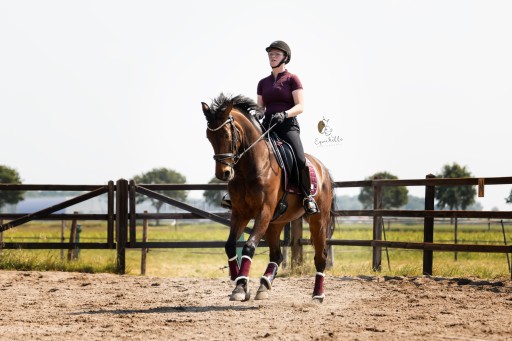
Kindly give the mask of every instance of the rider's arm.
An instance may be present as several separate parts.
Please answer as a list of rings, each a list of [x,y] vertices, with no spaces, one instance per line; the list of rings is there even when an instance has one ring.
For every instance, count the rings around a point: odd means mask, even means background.
[[[295,104],[293,107],[285,111],[288,113],[288,117],[293,117],[298,115],[302,113],[304,109],[303,89],[298,89],[292,92],[292,94]]]

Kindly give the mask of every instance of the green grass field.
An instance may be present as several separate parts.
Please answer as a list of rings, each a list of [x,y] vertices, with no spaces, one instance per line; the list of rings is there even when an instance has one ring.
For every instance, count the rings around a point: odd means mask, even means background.
[[[219,278],[228,276],[227,263],[223,248],[213,249],[151,249],[147,256],[146,274],[150,276]],[[80,250],[79,260],[70,262],[61,259],[61,250],[2,250],[0,254],[0,269],[34,270],[43,271],[47,270],[97,272],[115,272],[115,250]],[[433,276],[450,277],[475,277],[488,279],[503,278],[510,278],[509,267],[506,254],[492,253],[471,253],[459,252],[455,261],[455,252],[434,252]],[[229,229],[216,223],[191,225],[179,223],[175,226],[166,225],[163,221],[161,226],[149,226],[148,241],[226,241]],[[377,275],[372,270],[372,249],[368,247],[334,246],[334,266],[326,273],[337,276]],[[422,274],[422,251],[394,249],[384,249],[382,255],[382,271],[377,274],[385,276],[418,276]],[[3,233],[3,242],[60,242],[61,222],[33,222]],[[458,225],[458,242],[470,244],[504,244],[501,225],[494,223],[489,228],[487,224]],[[424,225],[393,222],[385,228],[386,239],[396,241],[422,242]],[[370,224],[342,224],[337,225],[333,239],[371,239],[372,229]],[[80,236],[80,242],[106,242],[106,223],[86,222],[81,224],[82,230]],[[304,265],[295,269],[279,269],[280,276],[286,276],[301,274],[314,274],[312,246],[304,246]],[[260,246],[256,251],[251,272],[253,277],[259,277],[263,272],[268,261],[268,249]],[[436,222],[434,237],[436,242],[453,243],[454,235],[453,225]],[[141,250],[128,250],[126,258],[127,274],[140,275],[141,259]],[[512,242],[512,226],[508,223],[505,228],[508,245]],[[142,226],[137,227],[137,240],[141,240]],[[69,238],[69,221],[65,232],[66,242]],[[306,225],[303,238],[309,238],[309,232]],[[67,254],[67,249],[64,253],[64,259]]]

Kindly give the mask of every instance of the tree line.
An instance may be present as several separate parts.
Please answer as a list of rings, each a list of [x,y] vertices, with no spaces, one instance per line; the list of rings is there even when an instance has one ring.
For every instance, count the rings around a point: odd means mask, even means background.
[[[450,210],[465,210],[475,203],[476,189],[472,186],[437,186],[435,192],[436,206],[441,210],[447,208]],[[389,187],[387,186],[382,189],[382,203],[383,209],[395,209],[406,205],[408,201],[408,189],[404,186]],[[435,176],[439,178],[468,178],[473,176],[465,166],[463,167],[456,163],[448,164],[442,168],[441,172]],[[365,209],[369,209],[373,208],[373,187],[366,187],[361,189],[358,199],[362,204]],[[365,179],[369,180],[385,179],[389,180],[397,180],[398,177],[388,172],[379,172]]]

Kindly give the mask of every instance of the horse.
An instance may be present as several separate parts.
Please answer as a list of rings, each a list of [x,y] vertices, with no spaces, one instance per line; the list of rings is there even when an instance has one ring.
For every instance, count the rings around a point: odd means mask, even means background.
[[[289,222],[303,217],[309,224],[314,252],[314,262],[316,270],[312,297],[313,301],[324,302],[324,282],[327,253],[327,234],[334,229],[334,211],[333,181],[327,168],[315,157],[306,153],[307,160],[316,171],[317,189],[314,197],[321,212],[310,216],[305,215],[300,192],[285,194],[283,175],[284,170],[279,165],[276,153],[267,135],[269,131],[264,131],[259,121],[264,114],[253,100],[242,95],[228,97],[222,93],[209,105],[201,101],[202,109],[207,121],[206,135],[213,148],[215,164],[215,176],[220,180],[228,182],[228,191],[232,204],[230,231],[225,246],[230,276],[235,286],[230,296],[230,301],[245,301],[250,299],[249,280],[250,269],[255,250],[263,237],[269,246],[269,264],[260,280],[260,284],[254,299],[259,300],[268,299],[273,282],[283,258],[280,247],[280,235],[285,225]],[[236,252],[236,243],[251,219],[255,221],[249,237],[243,246],[240,264]],[[287,210],[276,217],[275,213],[284,196],[286,200]]]

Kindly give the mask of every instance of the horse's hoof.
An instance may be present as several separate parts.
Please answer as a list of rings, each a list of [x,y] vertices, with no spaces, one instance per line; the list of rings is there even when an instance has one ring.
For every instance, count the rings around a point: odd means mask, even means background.
[[[256,294],[255,299],[256,300],[265,300],[269,298],[269,291],[266,286],[262,284],[259,288]]]
[[[250,292],[247,288],[247,292],[242,286],[238,285],[233,291],[230,297],[230,301],[246,301],[250,299]]]
[[[324,297],[325,299],[325,294],[320,294],[322,295],[316,295],[312,297],[313,302],[319,303],[323,303]]]

